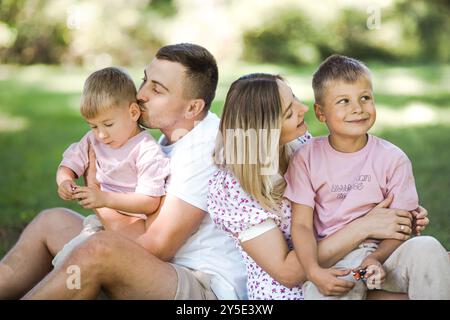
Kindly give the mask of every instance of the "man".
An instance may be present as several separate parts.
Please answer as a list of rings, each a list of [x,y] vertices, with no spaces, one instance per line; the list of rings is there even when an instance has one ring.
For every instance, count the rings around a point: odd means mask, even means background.
[[[5,256],[0,265],[0,298],[18,298],[26,294],[25,299],[95,299],[102,289],[112,299],[246,299],[246,276],[243,262],[232,240],[214,226],[206,210],[206,199],[208,191],[208,181],[215,170],[211,157],[220,120],[209,109],[214,98],[218,80],[218,69],[214,58],[205,48],[191,44],[178,44],[163,47],[157,53],[155,58],[145,70],[143,82],[138,93],[142,108],[142,124],[148,127],[160,129],[163,134],[160,142],[164,152],[171,158],[171,173],[166,186],[167,193],[158,213],[145,221],[121,215],[106,208],[96,209],[100,218],[109,216],[111,222],[104,226],[107,231],[100,231],[78,246],[71,252],[61,265],[51,271],[51,260],[66,244],[81,231],[83,218],[76,213],[65,209],[52,209],[43,211],[29,224],[12,250]],[[80,270],[80,289],[74,289],[66,284],[72,270]]]

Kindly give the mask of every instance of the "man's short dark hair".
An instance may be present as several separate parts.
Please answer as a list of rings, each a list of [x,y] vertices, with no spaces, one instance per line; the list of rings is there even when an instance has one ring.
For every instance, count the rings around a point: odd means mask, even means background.
[[[218,68],[214,57],[208,50],[198,45],[187,43],[179,43],[181,44],[169,45],[160,48],[156,54],[156,58],[162,60],[166,60],[179,63],[186,68],[186,78],[188,79],[189,83],[185,85],[184,92],[185,96],[192,99],[203,99],[205,103],[205,111],[208,111],[215,96],[218,80]]]

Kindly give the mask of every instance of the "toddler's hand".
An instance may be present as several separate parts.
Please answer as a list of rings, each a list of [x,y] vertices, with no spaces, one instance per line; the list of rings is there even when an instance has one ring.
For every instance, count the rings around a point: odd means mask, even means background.
[[[84,208],[89,209],[94,209],[99,208],[106,207],[106,193],[102,191],[95,187],[77,187],[74,193],[74,199],[77,199],[79,204]]]
[[[59,195],[61,199],[68,201],[69,200],[73,200],[73,196],[74,192],[78,186],[76,185],[75,181],[71,180],[64,180],[58,187],[58,195]]]

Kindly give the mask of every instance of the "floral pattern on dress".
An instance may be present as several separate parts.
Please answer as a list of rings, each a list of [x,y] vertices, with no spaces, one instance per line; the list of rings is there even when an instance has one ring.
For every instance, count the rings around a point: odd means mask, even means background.
[[[289,249],[293,248],[290,231],[291,215],[291,211],[290,202],[286,199],[282,200],[280,204],[280,213],[278,215],[262,208],[259,202],[250,197],[242,188],[231,172],[224,169],[219,169],[209,182],[208,207],[208,211],[217,228],[224,230],[233,239],[245,262],[248,276],[247,284],[248,298],[254,300],[303,300],[303,294],[300,286],[289,288],[284,286],[274,279],[255,262],[243,249],[238,239],[239,234],[244,231],[269,219],[273,219],[278,226],[287,242]],[[311,137],[308,133],[297,140],[302,144],[306,143]]]

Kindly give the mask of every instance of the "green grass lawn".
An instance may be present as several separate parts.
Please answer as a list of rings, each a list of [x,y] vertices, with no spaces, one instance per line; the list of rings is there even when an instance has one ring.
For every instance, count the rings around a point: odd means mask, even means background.
[[[74,203],[65,202],[59,199],[56,192],[55,173],[63,152],[68,145],[82,137],[88,128],[78,112],[79,95],[85,78],[90,71],[78,68],[39,66],[24,67],[0,65],[0,257],[13,245],[24,226],[38,213],[45,208],[63,206],[76,210],[84,214],[89,213]],[[374,70],[375,93],[379,115],[374,133],[396,144],[406,152],[412,161],[421,204],[429,210],[431,223],[426,233],[436,237],[450,250],[450,88],[450,66],[439,65],[423,66],[393,66],[375,65]],[[301,69],[268,65],[239,64],[231,67],[218,66],[227,73],[221,75],[218,92],[212,110],[220,115],[227,89],[232,81],[239,75],[249,72],[269,72],[282,74],[292,86],[297,96],[311,106],[312,102],[312,91],[310,87],[312,68]],[[306,116],[311,132],[315,135],[326,134],[325,127],[318,123],[311,112]],[[130,69],[131,74],[137,83],[141,77],[141,69]],[[155,138],[160,134],[156,131],[152,131]]]

